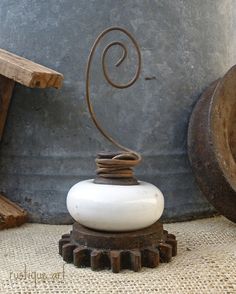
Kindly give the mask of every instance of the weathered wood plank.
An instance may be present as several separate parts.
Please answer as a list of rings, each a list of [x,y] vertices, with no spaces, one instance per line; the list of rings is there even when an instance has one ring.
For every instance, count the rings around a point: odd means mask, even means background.
[[[63,79],[63,75],[60,73],[38,64],[9,52],[2,49],[0,49],[0,74],[19,83],[32,88],[36,87],[37,88],[46,88],[50,87],[59,88],[62,86]]]
[[[26,211],[21,208],[16,204],[13,202],[12,202],[2,195],[0,193],[0,230],[13,227],[18,226],[26,222],[27,220],[27,215]]]
[[[1,141],[3,133],[9,107],[13,90],[15,82],[12,80],[1,75],[0,76],[0,141]]]

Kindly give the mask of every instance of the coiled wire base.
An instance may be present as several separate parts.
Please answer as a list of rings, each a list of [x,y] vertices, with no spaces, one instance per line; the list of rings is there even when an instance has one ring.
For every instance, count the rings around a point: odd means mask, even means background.
[[[107,153],[103,152],[98,154],[95,161],[97,166],[97,176],[94,181],[95,183],[100,184],[126,185],[137,185],[138,182],[134,175],[132,168],[139,164],[141,160],[141,156],[137,153],[133,152],[124,152],[120,152],[112,153]]]

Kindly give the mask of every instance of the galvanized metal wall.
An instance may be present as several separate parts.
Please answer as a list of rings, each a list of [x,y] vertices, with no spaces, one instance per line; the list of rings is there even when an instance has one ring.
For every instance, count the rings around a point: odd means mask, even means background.
[[[84,98],[85,90],[84,75],[85,65],[89,50],[98,33],[110,25],[117,25],[127,28],[137,39],[141,47],[143,62],[141,77],[132,88],[122,91],[114,91],[105,82],[101,74],[101,68],[94,64],[92,94],[98,116],[104,126],[122,143],[142,153],[144,158],[143,164],[137,170],[138,177],[156,184],[163,191],[166,200],[165,219],[178,220],[211,214],[213,210],[201,194],[196,184],[188,162],[186,151],[186,138],[188,121],[193,106],[202,90],[211,82],[223,74],[235,61],[235,0],[209,0],[201,1],[185,0],[116,1],[108,0],[95,1],[79,0],[32,0],[0,0],[0,47],[33,60],[63,73],[65,77],[63,90],[33,90],[20,86],[16,87],[9,114],[3,141],[0,148],[0,164],[1,182],[0,187],[10,198],[18,202],[30,212],[32,221],[54,223],[67,223],[71,221],[65,206],[66,193],[73,184],[82,179],[94,177],[94,159],[97,152],[109,147],[106,142],[95,129],[89,117]],[[120,72],[120,79],[128,77],[130,72],[126,70],[125,76]]]

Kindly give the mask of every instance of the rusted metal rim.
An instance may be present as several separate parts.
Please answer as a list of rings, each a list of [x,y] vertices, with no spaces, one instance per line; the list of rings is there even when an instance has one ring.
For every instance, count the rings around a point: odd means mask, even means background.
[[[199,186],[209,201],[219,212],[232,221],[236,223],[236,65],[226,73],[224,77],[211,84],[204,92],[197,103],[191,116],[188,131],[188,155]]]

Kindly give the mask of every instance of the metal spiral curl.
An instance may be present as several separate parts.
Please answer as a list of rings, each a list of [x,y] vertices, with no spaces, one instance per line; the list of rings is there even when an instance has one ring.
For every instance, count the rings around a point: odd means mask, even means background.
[[[141,63],[141,55],[139,47],[132,35],[125,29],[118,27],[110,27],[102,32],[95,41],[91,49],[88,59],[86,71],[86,98],[89,111],[92,119],[95,125],[102,135],[108,140],[121,150],[121,151],[114,153],[99,153],[95,161],[97,165],[97,177],[93,182],[103,184],[134,185],[138,184],[137,180],[134,177],[132,168],[141,162],[141,155],[138,153],[120,144],[114,139],[102,128],[97,119],[90,98],[90,71],[92,59],[99,42],[106,34],[112,31],[119,31],[125,34],[132,42],[137,52],[138,60],[137,68],[134,76],[131,80],[124,84],[118,84],[111,80],[108,73],[105,60],[107,53],[111,47],[118,46],[122,48],[122,55],[115,65],[117,67],[121,65],[127,56],[127,48],[123,43],[116,41],[108,44],[103,51],[102,56],[102,63],[103,73],[106,80],[113,87],[121,89],[128,88],[134,84],[140,75]]]

